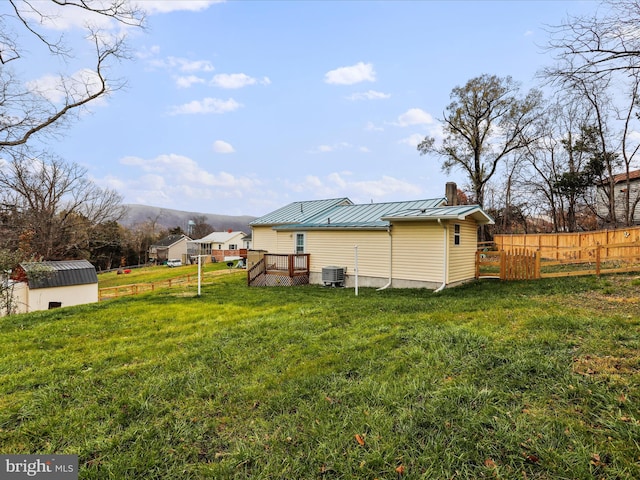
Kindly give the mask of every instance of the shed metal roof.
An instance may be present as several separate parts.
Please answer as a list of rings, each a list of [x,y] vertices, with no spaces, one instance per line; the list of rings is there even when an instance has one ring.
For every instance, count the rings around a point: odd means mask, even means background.
[[[303,222],[274,227],[278,230],[297,229],[332,228],[337,229],[362,228],[375,229],[388,227],[389,221],[382,218],[408,210],[413,211],[432,208],[442,205],[446,202],[445,198],[430,199],[410,201],[348,205],[337,205],[323,211]]]
[[[28,285],[30,289],[48,288],[66,286],[89,284],[98,282],[97,274],[94,266],[88,260],[70,260],[62,261],[27,262],[20,265],[24,270],[27,276]],[[43,272],[41,267],[45,267],[46,271],[41,274],[35,272]]]
[[[326,210],[338,205],[353,205],[352,201],[345,197],[343,198],[294,202],[270,213],[251,221],[249,225],[254,226],[262,226],[292,224],[297,224],[305,221]]]

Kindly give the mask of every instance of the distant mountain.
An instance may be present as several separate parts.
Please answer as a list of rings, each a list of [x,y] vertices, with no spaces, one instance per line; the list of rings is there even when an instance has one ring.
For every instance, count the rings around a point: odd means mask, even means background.
[[[130,227],[150,220],[156,221],[156,225],[160,228],[170,229],[180,226],[186,233],[188,222],[198,216],[203,216],[207,218],[206,222],[213,226],[216,231],[224,231],[229,230],[238,231],[242,231],[248,234],[252,232],[248,224],[257,217],[249,216],[231,216],[225,215],[183,211],[157,207],[134,204],[126,204],[128,211],[126,215],[119,223],[126,227]]]

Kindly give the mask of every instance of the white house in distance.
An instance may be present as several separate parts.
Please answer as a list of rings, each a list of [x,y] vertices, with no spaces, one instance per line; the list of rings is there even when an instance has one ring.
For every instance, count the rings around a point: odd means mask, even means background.
[[[626,215],[626,208],[629,208],[630,217],[634,225],[640,224],[640,183],[640,170],[630,171],[628,175],[624,173],[613,176],[613,187],[607,182],[597,185],[596,200],[596,210],[598,215],[603,221],[605,225],[610,222],[608,209],[609,201],[609,193],[612,193],[613,200],[615,204],[615,213],[619,223]],[[613,188],[613,192],[609,191]]]
[[[222,232],[214,232],[200,239],[188,242],[188,254],[191,256],[203,255],[209,257],[211,261],[216,262],[246,258],[247,253],[246,242],[246,234],[241,231],[233,231],[230,230]]]
[[[456,184],[448,183],[446,197],[423,200],[355,205],[348,198],[295,202],[251,222],[253,243],[253,249],[271,254],[290,255],[309,254],[309,284],[323,284],[324,271],[337,267],[343,269],[345,286],[354,286],[357,262],[358,285],[363,286],[438,289],[474,280],[478,225],[494,223],[492,219],[479,205],[457,205]],[[269,276],[269,265],[264,265],[265,275]]]
[[[51,261],[28,263],[21,264],[13,273],[12,277],[16,283],[14,284],[13,299],[15,307],[15,313],[23,313],[62,307],[98,302],[99,297],[97,273],[94,266],[86,260],[71,260],[67,261]]]

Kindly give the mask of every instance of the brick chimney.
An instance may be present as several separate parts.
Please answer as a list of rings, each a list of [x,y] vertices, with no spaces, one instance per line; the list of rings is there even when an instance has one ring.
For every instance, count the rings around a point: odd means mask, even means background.
[[[455,182],[446,182],[445,194],[447,201],[447,206],[454,206],[458,205],[457,190],[457,186]]]

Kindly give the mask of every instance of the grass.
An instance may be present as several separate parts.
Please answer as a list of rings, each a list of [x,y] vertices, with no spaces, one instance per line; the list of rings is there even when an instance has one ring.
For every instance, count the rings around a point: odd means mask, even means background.
[[[228,275],[204,287],[200,298],[190,290],[173,289],[91,305],[15,316],[0,321],[0,453],[56,453],[79,454],[81,479],[366,479],[431,478],[640,479],[640,281],[634,276],[586,277],[504,283],[485,281],[434,294],[424,290],[361,290],[357,298],[352,290],[310,286],[291,288],[248,288],[243,276]]]
[[[196,263],[195,265],[185,265],[178,267],[168,267],[165,265],[136,268],[130,269],[130,273],[126,274],[119,274],[115,271],[101,273],[98,277],[100,288],[106,288],[139,283],[148,283],[161,282],[179,277],[191,276],[197,278],[198,267]],[[223,270],[229,270],[225,262],[202,264],[202,276]]]

